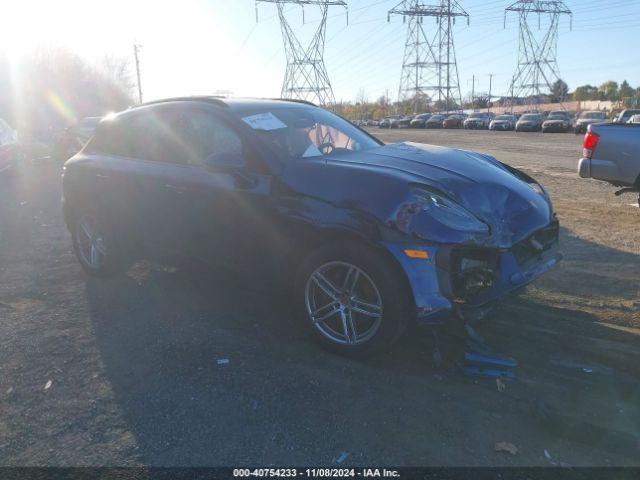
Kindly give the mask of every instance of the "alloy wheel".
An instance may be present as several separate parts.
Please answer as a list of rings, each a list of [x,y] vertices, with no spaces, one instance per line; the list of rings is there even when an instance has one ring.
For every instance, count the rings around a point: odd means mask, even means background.
[[[78,249],[84,263],[91,268],[97,270],[104,266],[107,254],[107,248],[103,236],[100,232],[98,224],[94,218],[89,215],[83,215],[78,220],[75,232]]]
[[[383,309],[382,298],[374,282],[363,270],[352,264],[346,262],[334,261],[325,264],[316,269],[310,276],[306,284],[305,293],[305,300],[306,308],[309,319],[317,330],[328,339],[338,344],[345,345],[357,345],[365,343],[375,335],[381,324],[383,316]]]

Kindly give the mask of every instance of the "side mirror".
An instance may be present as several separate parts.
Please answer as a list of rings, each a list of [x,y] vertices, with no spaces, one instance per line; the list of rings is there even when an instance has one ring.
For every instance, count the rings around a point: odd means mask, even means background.
[[[255,187],[258,183],[254,176],[244,171],[244,168],[246,164],[243,155],[239,153],[226,152],[226,153],[213,154],[206,158],[205,163],[209,169],[215,172],[224,172],[230,174],[234,177],[236,184],[239,188],[247,189]]]
[[[213,170],[224,171],[233,171],[242,169],[245,165],[244,157],[239,153],[224,152],[226,153],[215,153],[208,156],[205,160],[206,165]]]

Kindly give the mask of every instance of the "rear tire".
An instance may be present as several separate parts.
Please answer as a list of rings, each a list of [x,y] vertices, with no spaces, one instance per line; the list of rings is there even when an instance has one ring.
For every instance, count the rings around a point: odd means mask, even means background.
[[[355,356],[371,353],[389,348],[403,334],[413,318],[410,306],[412,302],[407,282],[397,267],[384,253],[356,242],[341,242],[324,245],[309,255],[298,270],[294,292],[299,317],[305,324],[312,337],[324,347],[340,354]]]

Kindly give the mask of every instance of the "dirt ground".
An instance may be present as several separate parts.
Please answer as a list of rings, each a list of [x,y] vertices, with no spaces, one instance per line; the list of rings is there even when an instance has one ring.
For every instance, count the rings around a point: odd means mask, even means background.
[[[201,268],[138,263],[125,275],[107,281],[85,278],[73,256],[60,211],[60,164],[46,159],[28,161],[17,174],[0,180],[0,465],[165,465],[169,466],[326,465],[348,456],[341,465],[571,465],[575,466],[640,465],[640,212],[633,196],[613,197],[613,188],[578,178],[575,171],[582,140],[576,136],[463,131],[371,130],[385,141],[416,141],[483,151],[536,176],[548,188],[562,224],[563,264],[519,297],[508,301],[496,317],[479,328],[490,344],[519,360],[518,378],[499,391],[494,380],[465,377],[451,368],[436,369],[432,364],[430,331],[420,329],[387,354],[356,361],[329,354],[312,345],[290,314],[288,299],[268,285]],[[510,442],[518,448],[516,455],[494,451],[495,442]]]

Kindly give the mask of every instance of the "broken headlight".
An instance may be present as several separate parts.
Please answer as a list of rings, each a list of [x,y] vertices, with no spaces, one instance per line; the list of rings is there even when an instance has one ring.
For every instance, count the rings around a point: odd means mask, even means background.
[[[412,192],[421,210],[429,214],[432,218],[448,228],[462,232],[477,233],[489,233],[489,226],[478,219],[472,214],[459,205],[445,197],[426,190],[418,189],[414,189]]]

